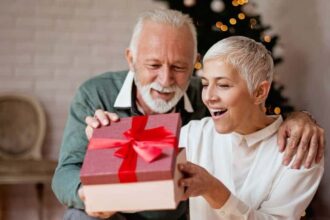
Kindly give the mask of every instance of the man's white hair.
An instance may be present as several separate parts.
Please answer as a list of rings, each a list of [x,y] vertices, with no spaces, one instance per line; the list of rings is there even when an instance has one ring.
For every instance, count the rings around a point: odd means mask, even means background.
[[[254,93],[253,92],[262,81],[266,80],[271,83],[273,78],[274,65],[273,60],[269,52],[262,44],[257,42],[252,39],[246,37],[240,36],[233,36],[221,40],[215,44],[208,50],[203,59],[203,64],[208,60],[216,58],[222,59],[226,63],[233,66],[243,77],[246,81],[250,94]]]
[[[190,31],[193,38],[194,48],[194,59],[196,59],[197,53],[197,38],[196,29],[191,18],[187,15],[175,10],[165,9],[155,9],[157,10],[148,11],[141,14],[134,28],[132,36],[129,47],[133,54],[133,59],[136,59],[137,51],[137,46],[141,32],[143,28],[143,25],[145,21],[152,21],[159,24],[165,24],[170,25],[174,27],[179,28],[186,26],[188,27]]]

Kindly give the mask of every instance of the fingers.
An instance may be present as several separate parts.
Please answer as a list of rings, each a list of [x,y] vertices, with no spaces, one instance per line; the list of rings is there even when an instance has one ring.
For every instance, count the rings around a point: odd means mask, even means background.
[[[305,127],[301,138],[298,136],[293,136],[289,138],[288,145],[286,148],[283,160],[283,164],[288,165],[297,151],[293,167],[295,169],[299,169],[305,160],[304,167],[309,169],[313,163],[313,161],[318,162],[322,159],[324,152],[324,129],[317,127]],[[297,147],[297,143],[299,143],[298,145]]]
[[[179,182],[179,186],[185,188],[184,194],[182,200],[186,200],[190,197],[193,197],[201,195],[201,188],[196,186],[197,183],[195,177],[191,177],[191,178],[180,179]]]
[[[287,145],[285,149],[283,160],[283,165],[287,165],[291,162],[293,155],[295,155],[298,143],[299,143],[300,136],[294,135],[293,135],[289,137],[287,141]]]
[[[85,133],[88,140],[90,140],[92,136],[93,132],[94,129],[90,126],[87,126],[85,129]]]
[[[195,165],[190,162],[185,162],[187,163],[182,163],[178,165],[179,170],[184,173],[186,174],[190,174],[188,175],[190,176],[196,173],[197,172],[197,168],[196,165]]]
[[[78,194],[79,198],[83,201],[85,201],[85,197],[83,189],[83,188],[82,184],[78,190]]]
[[[119,116],[115,113],[108,112],[100,109],[99,109],[95,112],[94,116],[87,116],[85,119],[85,121],[87,125],[92,127],[93,128],[98,128],[100,125],[105,126],[109,125],[110,123],[110,121],[114,121],[114,122],[119,120]]]
[[[304,165],[306,168],[310,168],[312,164],[316,157],[318,146],[318,135],[316,132],[312,137],[310,142],[309,151]]]
[[[86,124],[92,128],[97,128],[101,125],[100,124],[99,120],[91,116],[87,116],[85,119]]]
[[[86,212],[89,216],[102,219],[107,219],[109,218],[117,212]]]
[[[303,161],[308,153],[308,151],[312,134],[311,130],[307,128],[304,132],[299,143],[296,156],[292,167],[295,169],[300,169],[301,165],[302,165]]]
[[[117,121],[119,120],[119,116],[117,114],[108,112],[100,109],[96,110],[94,117],[90,116],[87,116],[85,119],[87,126],[85,129],[85,133],[88,139],[88,140],[92,137],[93,131],[93,129],[100,127],[102,124],[102,126],[106,126],[110,124],[110,121]]]
[[[286,127],[285,126],[281,126],[279,129],[277,136],[278,144],[280,153],[281,152],[283,152],[285,148],[287,137]]]
[[[110,121],[118,121],[119,118],[117,114],[109,112],[99,109],[97,110],[96,111],[94,117],[99,120],[100,123],[104,126],[105,126],[109,125]]]
[[[323,128],[319,128],[319,146],[317,151],[317,155],[315,161],[317,163],[319,163],[321,160],[324,154],[325,144],[325,133]]]

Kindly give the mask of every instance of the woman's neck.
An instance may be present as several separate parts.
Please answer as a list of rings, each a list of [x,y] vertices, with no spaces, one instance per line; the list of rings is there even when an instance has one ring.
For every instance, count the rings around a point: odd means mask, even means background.
[[[276,120],[272,117],[268,117],[263,111],[258,111],[260,110],[252,112],[248,117],[246,117],[244,122],[242,123],[245,124],[235,131],[236,132],[240,134],[245,135],[253,133],[266,127],[275,121]]]

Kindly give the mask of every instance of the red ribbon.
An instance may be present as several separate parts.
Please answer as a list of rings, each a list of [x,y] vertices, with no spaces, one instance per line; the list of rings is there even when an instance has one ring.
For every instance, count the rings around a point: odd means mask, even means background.
[[[118,175],[120,182],[137,182],[137,178],[135,173],[137,161],[137,156],[142,157],[145,161],[149,163],[153,161],[162,154],[162,147],[169,147],[176,148],[177,140],[173,133],[165,129],[163,126],[150,129],[145,129],[148,120],[148,116],[138,116],[132,118],[132,124],[131,128],[124,132],[123,134],[126,139],[118,139],[96,138],[92,138],[89,143],[88,148],[89,149],[120,148],[113,154],[118,157],[123,158],[123,161],[118,171]]]

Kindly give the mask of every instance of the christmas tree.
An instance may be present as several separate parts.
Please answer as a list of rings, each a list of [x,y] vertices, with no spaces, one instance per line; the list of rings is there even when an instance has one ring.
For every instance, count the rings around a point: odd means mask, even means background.
[[[158,1],[163,1],[168,3],[169,8],[181,11],[192,18],[197,29],[198,47],[198,51],[202,57],[212,45],[222,39],[230,36],[239,35],[248,37],[260,42],[271,52],[275,65],[282,62],[282,58],[274,54],[274,49],[279,39],[278,36],[269,34],[270,26],[266,26],[262,24],[260,15],[255,12],[256,5],[246,0],[155,0]],[[284,87],[280,85],[274,79],[266,105],[268,114],[281,114],[285,116],[290,112],[293,111],[293,107],[288,104],[288,99],[282,95]],[[196,69],[200,68],[201,64],[196,64]]]

